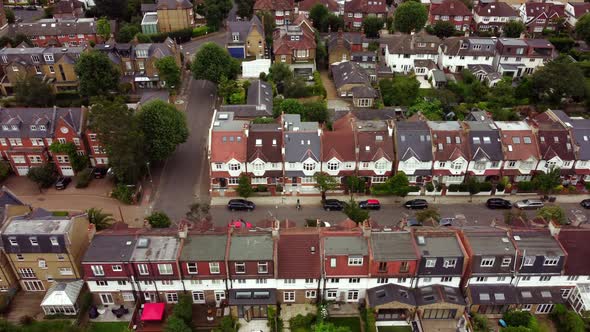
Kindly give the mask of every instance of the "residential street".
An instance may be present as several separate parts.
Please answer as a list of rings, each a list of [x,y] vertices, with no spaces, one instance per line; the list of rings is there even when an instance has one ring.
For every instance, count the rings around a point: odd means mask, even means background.
[[[222,28],[218,31],[213,33],[209,36],[191,41],[185,44],[181,44],[182,50],[185,56],[189,55],[191,59],[200,48],[204,44],[208,42],[213,42],[225,48],[226,38],[226,32],[224,28]]]
[[[188,210],[188,206],[200,198],[208,202],[209,174],[207,159],[207,137],[215,101],[215,87],[212,82],[190,79],[186,94],[188,99],[186,106],[187,122],[189,129],[189,138],[185,143],[177,147],[176,151],[167,161],[161,176],[160,181],[155,197],[152,209],[165,211],[173,220],[177,221],[184,216]]]

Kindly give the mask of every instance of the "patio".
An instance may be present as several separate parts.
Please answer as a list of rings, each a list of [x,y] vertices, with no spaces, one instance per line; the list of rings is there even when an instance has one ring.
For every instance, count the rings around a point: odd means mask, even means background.
[[[29,292],[19,291],[15,296],[11,303],[10,311],[3,316],[10,322],[18,322],[24,316],[28,316],[32,317],[36,319],[43,319],[44,315],[43,311],[40,306],[41,303],[45,295],[45,292]]]
[[[112,312],[112,309],[116,309],[120,307],[114,305],[105,307],[104,305],[96,306],[99,314],[97,318],[89,319],[90,322],[128,322],[132,320],[133,315],[136,308],[136,304],[132,302],[125,302],[125,308],[129,309],[129,313],[124,315],[119,318]]]
[[[420,321],[424,332],[457,332],[457,320],[451,319],[424,319]]]
[[[242,318],[240,318],[238,322],[240,327],[239,328],[238,332],[254,332],[252,331],[261,332],[270,332],[270,329],[267,324],[267,320],[259,320],[259,319],[248,321]]]
[[[359,305],[355,303],[333,303],[328,305],[328,312],[329,316],[334,317],[352,317],[352,316],[356,317],[360,315],[359,309]]]
[[[305,316],[310,313],[315,315],[317,311],[317,307],[313,304],[284,304],[281,305],[280,318],[282,319],[284,326],[287,331],[289,330],[290,326],[289,320],[294,317],[300,314],[300,315]]]
[[[197,304],[193,304],[193,321],[195,328],[200,329],[211,329],[219,325],[222,319],[225,314],[229,315],[229,308],[215,308],[215,305]]]

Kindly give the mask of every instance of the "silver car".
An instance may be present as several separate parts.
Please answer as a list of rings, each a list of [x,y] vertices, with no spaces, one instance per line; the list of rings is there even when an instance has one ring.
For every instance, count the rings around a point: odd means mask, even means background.
[[[543,201],[532,199],[528,199],[524,200],[518,201],[513,205],[517,208],[522,209],[538,209],[543,207],[544,205]]]

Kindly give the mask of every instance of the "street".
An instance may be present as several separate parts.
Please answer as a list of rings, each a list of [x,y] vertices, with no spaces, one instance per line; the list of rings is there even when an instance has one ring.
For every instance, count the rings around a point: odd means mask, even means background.
[[[219,31],[215,32],[208,36],[191,41],[187,43],[181,44],[182,50],[186,58],[188,56],[191,60],[195,54],[200,48],[204,44],[210,42],[216,43],[222,47],[225,47],[226,39],[226,32],[222,27]]]
[[[189,209],[189,205],[199,200],[208,202],[209,176],[209,171],[207,159],[207,137],[214,106],[216,93],[214,83],[191,78],[187,89],[186,112],[189,135],[187,142],[179,145],[174,153],[167,161],[163,170],[152,208],[154,210],[165,211],[173,220],[177,221],[184,216]]]

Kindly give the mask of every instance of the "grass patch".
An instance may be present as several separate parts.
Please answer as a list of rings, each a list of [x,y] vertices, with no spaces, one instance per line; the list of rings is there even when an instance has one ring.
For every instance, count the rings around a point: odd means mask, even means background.
[[[361,332],[360,321],[359,317],[329,317],[328,321],[338,327],[338,326],[347,327],[349,328],[351,332]]]
[[[129,322],[92,322],[89,327],[88,332],[119,332],[124,331],[128,328]]]
[[[381,326],[377,328],[378,332],[412,332],[412,331],[411,327],[407,326]]]

